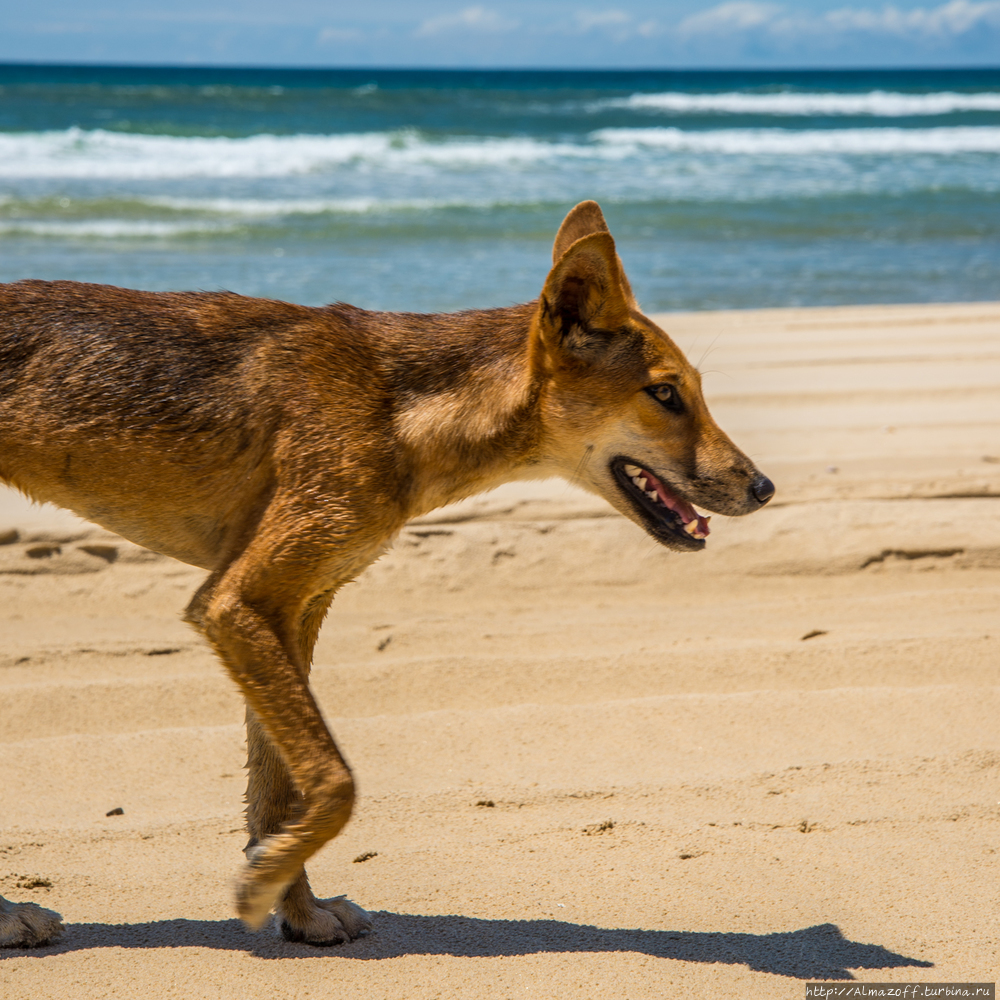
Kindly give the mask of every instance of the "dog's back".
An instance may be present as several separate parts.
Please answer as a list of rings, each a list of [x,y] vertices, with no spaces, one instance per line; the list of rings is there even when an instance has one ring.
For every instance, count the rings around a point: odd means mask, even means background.
[[[342,429],[370,397],[356,391],[358,370],[373,371],[371,352],[357,329],[334,308],[316,309],[225,293],[155,293],[71,282],[24,281],[0,286],[0,477],[34,498],[65,506],[142,545],[206,568],[216,566],[220,552],[232,547],[220,536],[245,528],[247,513],[266,496],[275,472],[279,431],[298,425],[306,437],[336,409]],[[321,343],[336,344],[339,367],[316,360]],[[317,399],[316,385],[322,384],[327,398]]]

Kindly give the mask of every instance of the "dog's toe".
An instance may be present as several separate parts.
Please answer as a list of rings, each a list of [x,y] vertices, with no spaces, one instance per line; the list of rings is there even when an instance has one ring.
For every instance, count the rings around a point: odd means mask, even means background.
[[[39,947],[52,943],[60,937],[63,931],[62,919],[59,914],[33,903],[12,903],[0,897],[0,948],[26,948]]]
[[[341,944],[365,935],[371,930],[373,924],[368,912],[342,895],[329,899],[313,899],[305,912],[297,907],[294,911],[285,912],[284,908],[279,908],[275,918],[282,935],[286,940],[319,946]]]

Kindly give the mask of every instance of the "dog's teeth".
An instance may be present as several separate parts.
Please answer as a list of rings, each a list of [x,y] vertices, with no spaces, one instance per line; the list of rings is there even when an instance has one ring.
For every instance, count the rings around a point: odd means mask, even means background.
[[[692,534],[695,539],[702,540],[707,537],[703,532],[697,531]]]
[[[684,525],[684,531],[692,536],[696,536],[698,530],[698,526],[697,521],[693,520],[688,522]]]
[[[624,466],[624,470],[629,477],[636,477],[640,475],[642,471],[640,467],[631,464],[627,464]]]
[[[648,480],[644,477],[637,477],[636,481],[636,485],[641,489],[645,491],[648,485]]]
[[[650,499],[655,501],[658,497],[657,491],[653,490],[651,491],[647,491],[646,494]]]

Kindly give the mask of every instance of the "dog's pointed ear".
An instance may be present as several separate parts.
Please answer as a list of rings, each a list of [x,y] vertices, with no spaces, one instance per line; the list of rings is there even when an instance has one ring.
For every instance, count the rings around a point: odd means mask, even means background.
[[[597,201],[589,200],[577,204],[565,217],[555,238],[553,249],[553,265],[557,264],[569,247],[578,240],[594,233],[611,233]]]
[[[573,356],[577,361],[588,362],[597,360],[626,325],[630,311],[630,305],[622,283],[622,277],[613,239],[608,232],[597,232],[576,240],[563,254],[550,272],[540,298],[538,315],[540,335],[551,353]]]
[[[588,200],[576,205],[565,217],[555,238],[553,246],[553,264],[557,264],[569,247],[582,238],[595,233],[611,234],[601,209],[596,201]],[[615,258],[619,273],[619,282],[630,307],[639,309],[620,259],[616,253]]]

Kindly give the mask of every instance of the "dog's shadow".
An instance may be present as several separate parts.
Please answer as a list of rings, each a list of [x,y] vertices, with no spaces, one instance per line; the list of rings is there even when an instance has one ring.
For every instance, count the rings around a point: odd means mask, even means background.
[[[929,968],[933,963],[903,956],[878,945],[849,941],[834,924],[822,924],[790,932],[765,934],[624,929],[609,929],[549,919],[519,920],[483,919],[459,916],[430,916],[375,912],[376,932],[351,944],[325,949],[288,943],[267,932],[252,935],[236,920],[215,921],[179,919],[120,925],[93,923],[69,924],[60,943],[43,949],[5,952],[9,956],[42,956],[110,947],[131,949],[197,947],[248,952],[266,960],[328,955],[331,959],[376,960],[411,955],[447,955],[459,957],[500,957],[546,953],[598,953],[629,952],[689,962],[744,965],[752,970],[803,979],[854,979],[849,969]]]

